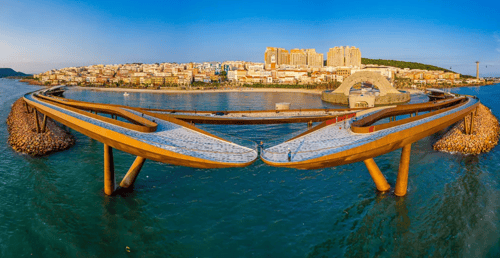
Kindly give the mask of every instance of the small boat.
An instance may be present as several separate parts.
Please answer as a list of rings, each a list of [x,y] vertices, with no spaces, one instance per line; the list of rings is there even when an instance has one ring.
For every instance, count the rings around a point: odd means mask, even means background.
[[[126,92],[122,95],[124,96],[128,96],[130,95]]]
[[[430,101],[446,99],[453,98],[453,95],[442,90],[432,88],[428,88],[426,90],[427,96],[428,96]]]

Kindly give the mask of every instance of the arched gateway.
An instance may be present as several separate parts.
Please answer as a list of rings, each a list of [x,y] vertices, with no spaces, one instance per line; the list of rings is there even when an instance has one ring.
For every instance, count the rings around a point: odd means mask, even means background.
[[[399,94],[401,93],[392,86],[385,77],[380,74],[380,73],[368,71],[364,71],[362,72],[357,72],[350,76],[345,80],[343,82],[333,93],[342,93],[347,96],[348,96],[351,88],[357,83],[365,82],[370,81],[373,85],[377,86],[380,91],[380,96],[384,96],[388,94],[388,93]]]
[[[360,97],[366,98],[370,98],[370,102],[376,105],[382,105],[400,103],[406,102],[410,100],[410,94],[406,92],[401,92],[395,89],[387,79],[379,73],[368,71],[363,71],[354,73],[344,80],[342,84],[336,90],[323,92],[322,96],[322,100],[328,102],[349,105],[350,90],[355,84],[363,82],[369,82],[377,87],[380,91],[377,95],[369,96],[365,96],[361,95]],[[354,99],[358,100],[359,96],[350,96]]]

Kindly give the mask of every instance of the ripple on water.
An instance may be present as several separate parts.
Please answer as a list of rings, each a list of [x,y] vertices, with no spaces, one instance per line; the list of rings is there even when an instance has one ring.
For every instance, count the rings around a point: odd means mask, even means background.
[[[261,257],[299,257],[374,256],[459,256],[498,257],[500,233],[498,229],[500,152],[497,145],[492,152],[477,156],[452,155],[433,151],[432,145],[443,132],[413,144],[408,195],[402,199],[392,193],[378,194],[362,162],[318,170],[301,170],[269,167],[259,160],[249,167],[222,169],[196,169],[147,161],[133,189],[110,197],[103,195],[102,144],[76,132],[77,144],[69,150],[40,158],[33,158],[15,153],[5,143],[0,149],[0,257],[28,256],[32,253],[41,256],[121,257],[126,254],[125,246],[130,246],[132,256],[216,257],[252,256]],[[290,100],[278,94],[241,97],[237,94],[186,95],[132,94],[126,100],[120,93],[77,91],[68,93],[67,97],[106,103],[120,101],[129,105],[209,109],[223,109],[235,106],[241,110],[274,107],[274,103]],[[257,141],[270,141],[306,127],[302,125],[222,126],[206,126],[212,129]],[[11,81],[0,80],[0,117],[5,122],[10,105],[24,93],[36,88]],[[400,150],[374,158],[391,185],[395,184],[399,162]],[[117,178],[122,178],[134,160],[134,156],[115,150],[114,155]],[[500,92],[495,87],[476,91],[482,101],[498,115],[500,108],[494,96]],[[305,94],[297,98],[303,107],[322,107],[326,105],[314,95]],[[7,143],[6,123],[0,123],[0,140]]]

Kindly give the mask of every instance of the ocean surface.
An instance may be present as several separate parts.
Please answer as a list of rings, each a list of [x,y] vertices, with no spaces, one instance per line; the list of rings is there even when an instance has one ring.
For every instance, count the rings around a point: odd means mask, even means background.
[[[317,170],[302,170],[270,167],[259,160],[249,167],[229,169],[196,169],[147,161],[132,190],[122,191],[112,197],[103,194],[103,144],[74,131],[77,142],[70,150],[36,158],[14,152],[7,143],[8,135],[6,121],[12,103],[24,94],[39,88],[12,80],[0,79],[0,193],[0,257],[429,257],[500,257],[500,148],[479,156],[454,155],[433,151],[432,146],[446,131],[440,132],[412,144],[408,191],[406,197],[396,197],[392,192],[379,194],[364,164],[358,163]],[[126,98],[123,93],[82,90],[71,90],[64,93],[67,98],[89,101],[145,107],[208,110],[240,110],[273,109],[276,102],[292,102],[292,108],[310,108],[335,107],[321,101],[319,95],[295,93],[238,93],[172,94],[132,93]],[[215,125],[202,127],[251,140],[271,142],[305,128],[306,124],[239,126]],[[453,92],[475,95],[499,117],[500,113],[500,85],[454,89]],[[374,158],[391,185],[395,186],[400,154],[399,150]],[[136,158],[132,155],[114,150],[115,172],[118,183]],[[421,101],[424,96],[414,96],[414,101]]]

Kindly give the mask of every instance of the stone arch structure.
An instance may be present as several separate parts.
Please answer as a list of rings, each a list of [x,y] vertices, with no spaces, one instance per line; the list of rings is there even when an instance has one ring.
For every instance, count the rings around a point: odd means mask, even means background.
[[[357,72],[351,75],[346,79],[343,82],[333,93],[341,93],[348,97],[351,88],[357,83],[369,81],[374,85],[377,86],[380,91],[380,96],[384,96],[391,93],[397,94],[401,93],[392,86],[386,78],[379,73],[375,72],[367,71],[363,71],[361,72]]]

